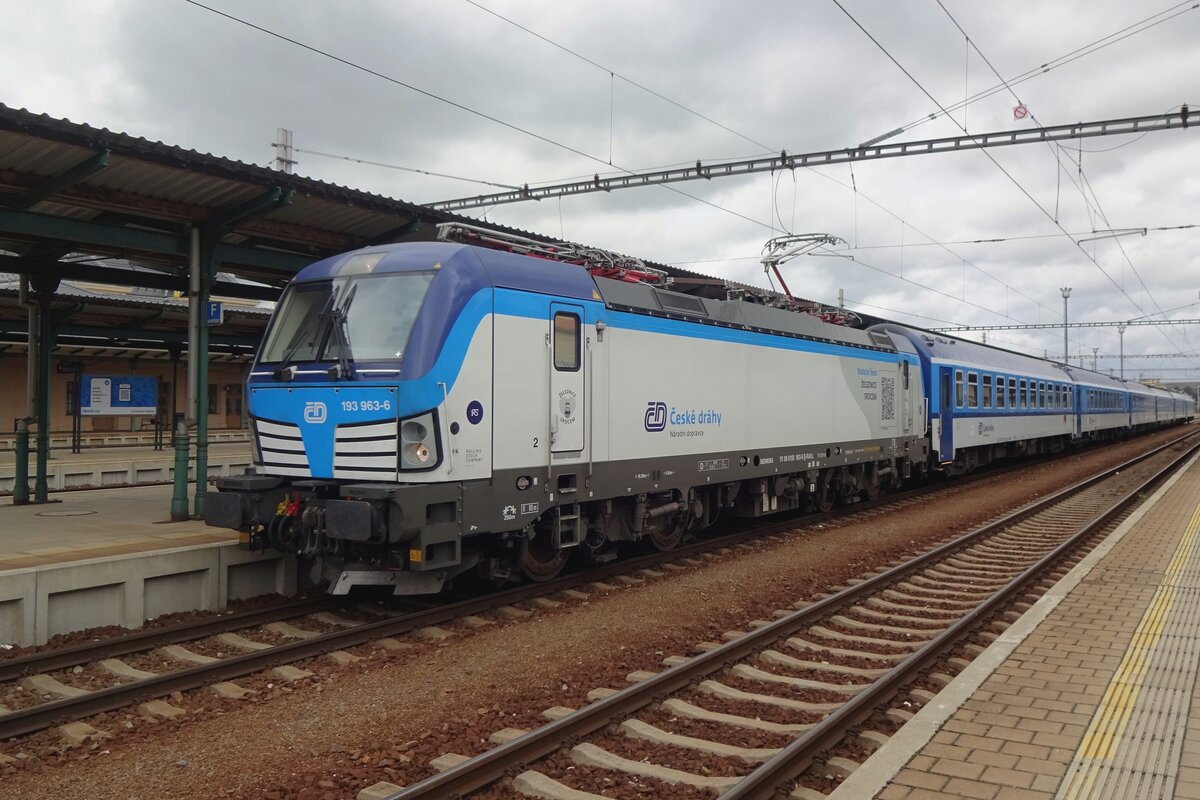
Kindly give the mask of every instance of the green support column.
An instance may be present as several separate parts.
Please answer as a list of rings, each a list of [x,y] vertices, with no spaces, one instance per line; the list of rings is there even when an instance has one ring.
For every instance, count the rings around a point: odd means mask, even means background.
[[[205,507],[205,494],[207,490],[208,442],[208,409],[209,351],[209,330],[202,317],[198,329],[198,345],[196,422],[194,518],[203,519]],[[199,302],[201,314],[204,315],[210,296],[210,290],[216,273],[215,249],[210,237],[202,235],[200,261],[201,274]]]
[[[187,489],[189,468],[188,462],[190,439],[184,414],[176,414],[173,429],[173,442],[175,458],[173,480],[173,492],[170,511],[172,521],[184,521],[189,518]]]
[[[37,419],[37,443],[36,472],[34,486],[34,501],[38,503],[48,502],[48,465],[50,445],[50,380],[52,357],[54,342],[54,326],[50,311],[54,288],[43,292],[44,287],[38,287],[38,302],[40,306],[38,338],[39,336],[39,355],[37,367],[38,398]]]
[[[18,423],[15,440],[15,453],[16,457],[13,496],[13,505],[29,504],[28,464],[29,448],[29,439],[28,420],[23,418]]]

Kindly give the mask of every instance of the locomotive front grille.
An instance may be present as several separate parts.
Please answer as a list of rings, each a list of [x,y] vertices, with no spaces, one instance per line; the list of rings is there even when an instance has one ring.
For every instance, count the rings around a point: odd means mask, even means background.
[[[312,477],[299,426],[292,424],[254,420],[254,427],[263,466],[271,474],[299,477]]]
[[[398,423],[394,419],[378,422],[339,425],[336,430],[334,452],[333,477],[340,478],[377,480],[387,479],[396,480],[398,464]]]

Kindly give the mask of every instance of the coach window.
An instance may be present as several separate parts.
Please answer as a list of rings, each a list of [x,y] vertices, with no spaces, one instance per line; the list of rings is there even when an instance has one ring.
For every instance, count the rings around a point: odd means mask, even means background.
[[[993,404],[993,375],[983,374],[983,389],[982,406],[985,408],[991,408]]]
[[[1019,390],[1019,406],[1023,409],[1028,407],[1028,384],[1026,379],[1020,379]]]
[[[996,381],[996,404],[997,408],[1003,408],[1007,407],[1007,400],[1006,396],[1007,386],[1007,379],[1003,376],[997,376]]]
[[[555,369],[562,371],[574,371],[579,369],[580,363],[580,318],[574,314],[560,312],[555,314],[554,321],[553,357]]]
[[[1015,409],[1018,407],[1018,383],[1016,378],[1009,378],[1008,383],[1009,407]]]
[[[1039,399],[1038,404],[1039,408],[1045,409],[1047,406],[1047,383],[1038,381],[1038,395]]]
[[[964,407],[964,381],[963,372],[960,370],[956,370],[955,375],[956,388],[955,389],[955,403],[956,407],[960,408]]]
[[[972,408],[979,408],[979,377],[978,373],[970,372],[967,377],[968,381],[968,406]]]

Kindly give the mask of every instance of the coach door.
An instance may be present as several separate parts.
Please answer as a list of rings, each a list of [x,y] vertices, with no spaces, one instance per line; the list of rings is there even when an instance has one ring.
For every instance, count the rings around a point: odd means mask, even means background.
[[[947,462],[954,460],[953,431],[953,411],[955,400],[952,367],[940,367],[939,396],[939,421],[940,433],[938,447],[940,461]]]
[[[549,406],[550,452],[555,453],[581,452],[585,445],[585,394],[583,308],[576,305],[552,303],[550,307],[550,389]]]

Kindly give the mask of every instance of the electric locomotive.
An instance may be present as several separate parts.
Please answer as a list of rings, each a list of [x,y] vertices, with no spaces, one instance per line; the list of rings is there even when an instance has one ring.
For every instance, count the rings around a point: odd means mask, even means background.
[[[900,332],[838,326],[734,286],[722,300],[673,291],[668,278],[635,260],[573,245],[550,245],[461,225],[443,227],[443,241],[370,247],[317,262],[297,275],[280,300],[249,376],[248,393],[256,462],[250,474],[219,479],[207,498],[207,524],[239,530],[246,547],[296,553],[312,566],[312,576],[338,595],[358,586],[388,586],[397,594],[433,593],[467,571],[495,580],[553,577],[572,555],[599,562],[630,541],[665,550],[723,515],[756,516],[873,496],[929,465],[926,394],[918,349]]]

